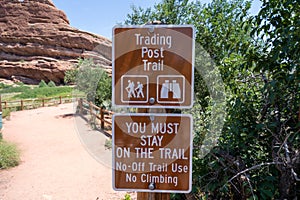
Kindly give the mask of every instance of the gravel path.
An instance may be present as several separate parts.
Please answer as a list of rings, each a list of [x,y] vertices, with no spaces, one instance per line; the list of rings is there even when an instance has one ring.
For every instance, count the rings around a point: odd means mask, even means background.
[[[16,143],[21,151],[21,164],[14,168],[7,170],[0,170],[0,200],[79,200],[122,199],[126,193],[113,191],[111,182],[112,178],[110,164],[104,164],[95,160],[88,152],[81,143],[77,133],[78,127],[78,123],[82,123],[81,127],[88,129],[84,121],[73,116],[73,104],[64,104],[56,107],[40,108],[35,110],[21,111],[12,113],[10,119],[4,122],[4,126],[3,135],[6,140]],[[89,130],[92,134],[97,135],[100,142],[102,142],[96,152],[106,157],[111,157],[111,152],[104,149],[105,136],[99,132]]]

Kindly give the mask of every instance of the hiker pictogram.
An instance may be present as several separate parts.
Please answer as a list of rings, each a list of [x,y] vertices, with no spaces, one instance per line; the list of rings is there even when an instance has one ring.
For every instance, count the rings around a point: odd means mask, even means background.
[[[121,94],[121,98],[122,102],[128,102],[126,103],[135,102],[142,102],[140,103],[147,102],[148,100],[148,76],[140,75],[123,75],[121,79],[122,90]]]
[[[134,89],[135,85],[134,82],[130,80],[128,80],[128,86],[125,88],[128,93],[128,98],[134,97],[135,98],[136,97],[135,92],[135,87]]]
[[[137,88],[136,86],[135,90],[137,93],[137,97],[138,99],[141,95],[142,98],[144,98],[143,88],[143,84],[142,84],[139,82],[137,82]]]

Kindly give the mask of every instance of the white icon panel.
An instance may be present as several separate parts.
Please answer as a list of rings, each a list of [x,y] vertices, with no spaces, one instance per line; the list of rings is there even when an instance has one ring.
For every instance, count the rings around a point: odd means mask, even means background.
[[[140,75],[123,75],[121,79],[121,89],[122,87],[121,96],[121,101],[124,103],[144,103],[148,102],[149,84],[148,76]]]
[[[159,75],[157,78],[157,102],[160,103],[183,103],[185,99],[185,77],[181,75]]]
[[[156,82],[156,101],[159,103],[169,103],[174,104],[183,103],[185,100],[185,77],[181,75],[158,75]],[[121,96],[121,101],[124,103],[147,103],[149,99],[150,94],[149,93],[149,77],[144,75],[123,75],[121,78],[121,89],[122,87]]]

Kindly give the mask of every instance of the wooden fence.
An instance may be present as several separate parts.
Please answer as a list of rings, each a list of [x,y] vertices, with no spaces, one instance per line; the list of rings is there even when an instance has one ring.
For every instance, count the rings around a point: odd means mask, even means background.
[[[95,105],[91,102],[89,102],[83,99],[79,99],[78,102],[78,111],[81,116],[83,116],[87,114],[89,114],[90,117],[89,122],[95,124],[96,126],[99,125],[101,129],[107,133],[107,134],[111,135],[112,118],[113,112],[108,110],[106,110]]]
[[[44,98],[26,99],[10,101],[1,101],[2,110],[3,109],[20,110],[35,109],[35,108],[51,106],[60,104],[65,103],[69,103],[73,101],[73,98],[70,96],[63,96],[65,97],[59,96],[61,97]]]
[[[99,125],[102,130],[111,137],[112,116],[114,112],[110,111],[109,111],[99,107],[95,105],[91,102],[89,102],[84,99],[77,97],[76,98],[76,102],[78,98],[78,105],[77,112],[82,116],[89,115],[90,118],[87,120],[92,124]],[[41,107],[53,106],[55,105],[72,102],[74,97],[70,96],[63,96],[65,97],[60,96],[60,97],[28,99],[19,100],[11,101],[1,101],[1,96],[0,99],[0,108],[5,109],[18,110],[22,110],[33,109]]]

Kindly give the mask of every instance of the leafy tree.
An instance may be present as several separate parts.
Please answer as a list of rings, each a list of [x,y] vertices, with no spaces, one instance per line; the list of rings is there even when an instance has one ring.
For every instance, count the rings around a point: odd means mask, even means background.
[[[300,160],[299,151],[300,141],[299,130],[300,81],[299,70],[299,19],[299,0],[269,1],[265,0],[258,16],[252,18],[247,14],[251,4],[247,1],[237,0],[232,1],[220,0],[215,0],[211,3],[202,5],[199,1],[193,2],[178,0],[171,1],[165,0],[151,8],[144,9],[133,7],[133,12],[124,23],[131,24],[142,24],[149,21],[158,20],[170,24],[190,23],[196,27],[197,41],[200,47],[196,49],[196,65],[206,73],[195,73],[195,93],[197,97],[197,101],[191,111],[195,119],[195,126],[193,169],[193,195],[199,198],[208,199],[270,199],[274,198],[287,199],[293,199],[300,195],[297,191],[297,180],[299,183],[299,164]],[[218,146],[213,149],[204,158],[200,157],[202,149],[198,147],[205,142],[204,138],[214,133],[208,125],[212,119],[214,109],[221,113],[220,108],[216,108],[213,96],[223,91],[219,83],[209,89],[205,80],[210,79],[214,81],[219,69],[225,85],[227,105],[227,115],[221,136],[218,141]],[[213,63],[206,59],[205,51],[212,57],[218,70],[208,70]]]
[[[95,103],[96,105],[101,106],[110,106],[111,92],[111,79],[105,71],[99,66],[95,64],[94,65],[93,59],[80,59],[78,63],[77,70],[79,71],[74,74],[77,74],[76,79],[76,84],[78,89],[86,93],[88,101],[96,102]]]
[[[39,84],[40,89],[41,88],[46,87],[48,87],[47,83],[43,80],[41,80]]]
[[[188,16],[191,10],[191,5],[188,0],[163,0],[162,3],[161,3],[154,5],[154,9],[150,8],[142,9],[144,8],[132,6],[132,9],[133,13],[127,15],[127,19],[125,20],[125,24],[146,24],[147,22],[154,21],[160,21],[165,24],[182,24],[187,22]]]
[[[72,85],[76,83],[76,79],[78,72],[78,67],[76,66],[75,68],[68,70],[65,72],[64,81],[65,84]]]
[[[273,173],[273,177],[277,175],[278,188],[276,197],[282,199],[293,199],[299,196],[300,167],[300,135],[299,137],[300,127],[299,109],[300,103],[300,76],[299,72],[300,54],[299,42],[300,36],[300,2],[296,0],[287,0],[279,1],[272,0],[268,1],[264,1],[261,9],[259,13],[255,18],[252,34],[253,38],[258,41],[255,46],[255,49],[248,54],[249,64],[244,67],[247,70],[251,69],[260,75],[261,82],[263,82],[263,87],[259,88],[261,97],[259,117],[256,124],[259,125],[259,131],[264,134],[269,145],[268,150],[270,158],[274,163],[276,168]],[[255,61],[255,65],[251,64]]]
[[[48,84],[48,87],[56,87],[56,84],[52,81],[51,80]]]

